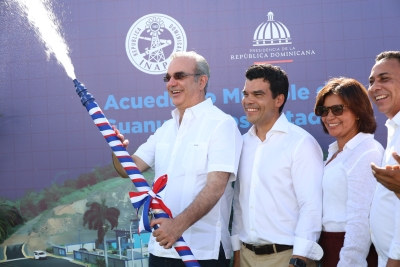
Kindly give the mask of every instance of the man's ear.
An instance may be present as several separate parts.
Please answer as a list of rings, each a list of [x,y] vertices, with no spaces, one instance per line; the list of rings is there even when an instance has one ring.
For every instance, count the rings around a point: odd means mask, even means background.
[[[199,82],[199,83],[201,90],[205,90],[204,89],[207,83],[208,79],[209,78],[205,75],[201,75],[198,80]]]
[[[283,94],[279,94],[275,99],[276,107],[279,108],[283,105],[284,101],[284,96]]]

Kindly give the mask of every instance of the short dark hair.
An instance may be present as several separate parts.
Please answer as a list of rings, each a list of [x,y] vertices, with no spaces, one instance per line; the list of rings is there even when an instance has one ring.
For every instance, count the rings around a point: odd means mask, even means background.
[[[385,51],[376,56],[378,57],[376,57],[375,61],[377,62],[384,59],[397,59],[400,64],[400,51]]]
[[[284,96],[284,100],[283,104],[279,107],[279,113],[281,113],[287,99],[288,93],[289,83],[287,75],[280,67],[267,64],[263,64],[261,65],[253,65],[249,67],[246,71],[245,75],[247,79],[251,81],[255,79],[263,78],[264,81],[269,83],[272,96],[275,99],[278,95],[283,94]]]
[[[339,77],[330,79],[322,89],[318,93],[315,106],[323,106],[326,97],[333,94],[339,96],[344,102],[351,111],[355,114],[356,118],[358,118],[357,123],[357,132],[369,133],[372,134],[376,131],[377,125],[374,115],[372,105],[368,97],[367,91],[363,85],[355,79],[343,77]],[[329,133],[327,129],[323,123],[321,123],[325,133]]]

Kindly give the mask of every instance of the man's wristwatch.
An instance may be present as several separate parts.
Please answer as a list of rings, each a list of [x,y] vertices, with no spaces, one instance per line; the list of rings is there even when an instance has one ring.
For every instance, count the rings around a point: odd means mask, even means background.
[[[292,258],[291,260],[290,258],[289,264],[291,264],[296,267],[306,267],[306,265],[307,265],[305,261],[299,258]]]

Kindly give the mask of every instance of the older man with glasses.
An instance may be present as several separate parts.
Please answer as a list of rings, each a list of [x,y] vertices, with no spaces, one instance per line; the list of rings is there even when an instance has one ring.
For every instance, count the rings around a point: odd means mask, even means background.
[[[158,229],[154,231],[149,244],[150,260],[148,265],[152,267],[171,266],[184,266],[177,252],[171,248],[179,237],[183,237],[202,267],[213,266],[229,266],[230,258],[232,253],[228,228],[233,192],[231,183],[235,180],[242,144],[242,139],[234,119],[213,105],[211,99],[205,99],[210,73],[207,61],[201,56],[193,52],[178,52],[171,56],[172,61],[164,78],[168,92],[176,109],[172,111],[172,118],[164,124],[131,156],[141,172],[151,168],[155,169],[155,178],[168,174],[168,182],[166,188],[159,194],[172,213],[173,219],[160,218],[152,220],[151,225],[159,225]],[[113,154],[114,165],[120,176],[127,177],[126,173]],[[126,147],[129,143],[119,131],[114,130]]]

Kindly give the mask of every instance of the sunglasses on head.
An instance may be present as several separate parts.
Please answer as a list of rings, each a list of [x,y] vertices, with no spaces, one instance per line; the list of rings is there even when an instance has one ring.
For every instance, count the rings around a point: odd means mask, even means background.
[[[165,82],[169,82],[172,77],[176,80],[181,80],[188,76],[198,76],[202,74],[190,74],[183,72],[177,72],[175,73],[171,76],[167,73],[163,78],[164,83]]]
[[[336,116],[339,116],[343,114],[344,107],[347,107],[347,105],[334,105],[329,107],[325,106],[316,106],[315,111],[315,115],[318,116],[324,117],[328,115],[330,109],[332,113],[332,114]]]

